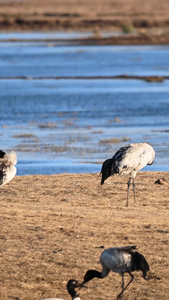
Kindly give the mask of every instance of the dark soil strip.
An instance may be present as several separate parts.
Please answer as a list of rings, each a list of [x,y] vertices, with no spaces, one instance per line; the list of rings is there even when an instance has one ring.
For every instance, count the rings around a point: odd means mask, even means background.
[[[122,75],[118,75],[116,76],[68,76],[44,77],[29,77],[25,76],[7,77],[0,77],[0,80],[14,80],[18,79],[25,80],[97,80],[95,79],[101,80],[110,79],[114,80],[116,79],[135,80],[143,80],[149,82],[162,82],[169,79],[169,76],[140,76]]]

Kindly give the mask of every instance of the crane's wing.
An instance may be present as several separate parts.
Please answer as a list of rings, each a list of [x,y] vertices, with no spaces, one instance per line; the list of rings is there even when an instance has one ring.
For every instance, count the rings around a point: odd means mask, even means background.
[[[122,160],[126,154],[126,152],[127,152],[130,147],[131,149],[131,145],[127,145],[127,146],[122,147],[115,153],[113,157],[112,156],[113,161],[117,161],[118,162]]]
[[[126,154],[131,146],[129,145],[122,147],[116,152],[112,158],[112,175],[114,174],[118,174],[119,172],[119,167],[121,162],[124,158],[126,155]]]

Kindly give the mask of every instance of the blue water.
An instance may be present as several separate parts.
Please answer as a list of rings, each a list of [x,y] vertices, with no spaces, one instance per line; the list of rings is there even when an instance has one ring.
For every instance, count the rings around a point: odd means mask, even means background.
[[[38,32],[34,31],[33,33],[31,32],[5,32],[1,32],[0,35],[0,41],[5,40],[5,41],[9,40],[18,41],[23,40],[23,41],[27,40],[34,41],[32,40],[41,41],[41,40],[52,41],[57,42],[61,40],[65,41],[75,39],[89,38],[95,36],[95,32],[89,31],[84,32],[80,31],[72,31],[66,32],[62,31],[56,32]],[[107,37],[123,35],[125,34],[121,31],[106,31],[104,30],[100,32],[100,33],[102,37]]]
[[[152,47],[148,46],[58,46],[54,44],[51,48],[49,42],[17,42],[15,43],[9,42],[2,43],[0,48],[1,52],[0,56],[1,76],[6,76],[13,77],[17,76],[38,77],[73,76],[112,76],[122,74],[146,76],[169,76],[169,46],[156,46]]]
[[[81,46],[49,46],[48,42],[11,42],[7,41],[0,44],[0,127],[1,149],[8,151],[12,149],[16,151],[18,156],[18,175],[31,174],[49,174],[71,172],[71,173],[100,172],[101,164],[105,159],[110,157],[122,146],[132,142],[148,142],[154,147],[156,154],[154,165],[145,168],[145,170],[158,170],[169,171],[169,80],[154,83],[138,80],[96,79],[91,76],[133,75],[152,76],[169,76],[169,47],[165,46]],[[57,77],[82,76],[84,79],[54,79]],[[27,80],[15,78],[19,76],[28,76]]]
[[[0,33],[0,40],[23,40],[57,40],[59,39],[64,40],[71,39],[84,38],[93,36],[93,33],[91,32],[76,32],[72,31],[68,32],[61,31],[59,32],[34,32],[32,35],[32,32],[26,32],[28,33],[22,32],[10,32]]]

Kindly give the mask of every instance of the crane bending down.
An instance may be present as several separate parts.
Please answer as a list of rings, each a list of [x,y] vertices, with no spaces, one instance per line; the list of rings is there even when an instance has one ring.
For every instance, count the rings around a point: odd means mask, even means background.
[[[136,175],[138,171],[145,167],[146,165],[150,165],[153,163],[155,156],[155,152],[153,148],[149,144],[145,143],[133,143],[119,149],[114,155],[111,159],[108,159],[103,163],[101,171],[102,177],[101,181],[101,185],[103,184],[106,179],[110,176],[115,174],[124,175],[130,175],[129,182],[128,180],[127,199],[126,206],[128,206],[129,192],[132,179],[133,179],[134,204],[135,203],[136,204],[135,180]]]
[[[13,152],[13,151],[8,154],[7,154],[1,150],[0,151],[0,186],[1,186],[9,182],[13,179],[16,174],[17,169],[16,168],[15,166],[17,162],[17,157],[15,152]]]
[[[148,280],[150,278],[146,278],[147,272],[148,270],[149,272],[149,266],[146,260],[143,255],[136,251],[132,251],[136,249],[136,246],[125,246],[127,247],[123,247],[111,248],[107,249],[102,252],[100,258],[100,262],[102,266],[102,271],[100,272],[96,270],[88,270],[85,275],[82,284],[82,286],[89,281],[96,277],[101,279],[107,276],[111,270],[122,275],[122,290],[118,296],[117,297],[118,300],[122,295],[122,300],[123,298],[123,293],[133,280],[134,278],[133,274],[131,274],[131,272],[138,271],[142,271],[144,280]],[[131,279],[127,284],[125,287],[124,280],[124,273],[128,273],[130,275]]]

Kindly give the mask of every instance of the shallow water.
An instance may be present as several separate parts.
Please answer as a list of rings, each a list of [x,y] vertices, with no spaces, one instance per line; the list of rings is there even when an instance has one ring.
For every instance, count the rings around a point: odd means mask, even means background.
[[[0,63],[1,69],[0,78],[0,104],[1,148],[6,151],[12,149],[18,153],[18,175],[25,174],[50,174],[68,172],[74,173],[91,172],[99,172],[103,161],[112,156],[117,149],[131,142],[149,142],[154,148],[156,152],[156,158],[153,166],[146,167],[145,170],[160,170],[169,171],[169,96],[169,80],[152,83],[138,80],[96,79],[91,76],[129,75],[158,76],[169,76],[169,48],[160,46],[151,47],[147,46],[121,46],[116,47],[104,46],[81,47],[69,46],[56,46],[48,47],[48,43],[4,42],[0,44]],[[51,79],[57,76],[81,76],[85,79]],[[18,76],[27,76],[31,80],[13,79]],[[50,79],[35,79],[38,77],[50,77]],[[6,76],[11,79],[1,79]],[[91,75],[90,79],[84,78]]]
[[[169,76],[169,46],[155,46],[151,47],[147,46],[71,46],[59,46],[56,44],[47,42],[2,42],[0,48],[1,52],[0,57],[1,73],[1,77],[14,77],[18,76],[37,77],[88,76],[112,76],[124,74],[130,75],[149,76]]]

